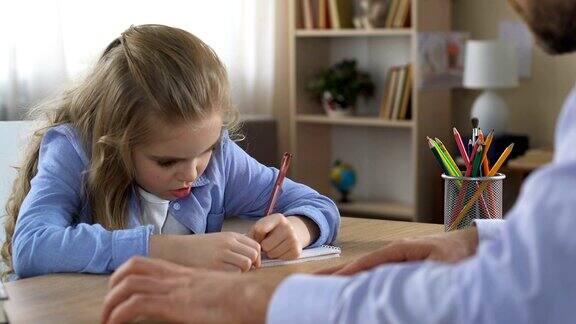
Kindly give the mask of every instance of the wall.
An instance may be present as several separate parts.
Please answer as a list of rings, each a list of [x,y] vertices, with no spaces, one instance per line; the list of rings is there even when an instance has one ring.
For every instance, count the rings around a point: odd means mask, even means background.
[[[546,54],[536,44],[533,54],[533,61],[532,78],[521,81],[519,88],[504,90],[500,92],[508,104],[510,109],[508,132],[530,134],[531,147],[552,146],[555,122],[565,97],[573,86],[576,79],[576,55],[567,55],[554,57]],[[469,30],[473,39],[498,38],[498,25],[500,21],[511,20],[520,20],[519,16],[514,12],[504,0],[454,0],[453,30]],[[455,90],[453,100],[453,116],[456,126],[463,129],[470,126],[469,120],[470,108],[479,92],[470,90]]]
[[[278,1],[276,4],[276,25],[275,38],[276,42],[275,67],[275,79],[273,99],[273,116],[277,119],[278,133],[278,153],[280,157],[284,152],[289,151],[289,141],[290,137],[289,132],[289,72],[288,49],[288,41],[289,37],[288,28],[288,15],[289,1]]]

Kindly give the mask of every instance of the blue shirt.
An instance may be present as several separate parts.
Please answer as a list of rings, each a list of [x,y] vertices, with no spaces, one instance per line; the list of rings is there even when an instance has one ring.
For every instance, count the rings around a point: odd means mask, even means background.
[[[109,231],[92,221],[89,202],[83,192],[83,178],[89,162],[89,158],[75,129],[69,123],[54,127],[47,131],[41,143],[37,173],[31,181],[31,189],[22,203],[13,238],[13,264],[16,275],[21,278],[57,272],[107,273],[113,271],[130,258],[137,255],[149,255],[149,239],[153,229],[152,225],[141,224],[136,190],[132,191],[129,203],[128,229]],[[220,145],[216,148],[204,173],[196,179],[190,195],[170,202],[169,212],[182,224],[196,234],[220,231],[224,219],[230,216],[257,219],[264,215],[278,171],[274,168],[265,167],[247,154],[224,133]],[[283,184],[281,194],[277,202],[275,211],[288,215],[300,215],[308,217],[318,225],[321,235],[311,246],[334,242],[340,223],[338,210],[332,201],[306,186],[286,179]]]
[[[384,265],[351,277],[295,275],[283,281],[273,296],[267,315],[269,323],[491,323],[575,323],[576,317],[576,92],[573,92],[567,101],[557,126],[555,144],[555,157],[552,163],[536,171],[528,178],[514,207],[507,215],[507,220],[501,224],[478,222],[480,242],[476,255],[455,265],[428,261]]]

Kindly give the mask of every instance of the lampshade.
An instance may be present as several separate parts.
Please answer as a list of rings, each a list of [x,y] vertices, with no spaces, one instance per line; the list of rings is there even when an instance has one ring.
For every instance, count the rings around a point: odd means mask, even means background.
[[[480,41],[474,40],[469,40],[466,45],[464,80],[464,87],[472,89],[494,89],[514,87],[518,85],[517,58],[514,48],[511,44],[498,40],[484,40]]]

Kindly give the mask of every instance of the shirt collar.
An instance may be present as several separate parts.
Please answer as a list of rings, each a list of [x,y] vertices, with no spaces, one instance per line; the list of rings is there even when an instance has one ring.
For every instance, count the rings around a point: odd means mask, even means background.
[[[141,198],[145,201],[150,203],[161,204],[167,204],[171,201],[163,199],[153,194],[148,192],[139,186],[137,184],[137,191]]]

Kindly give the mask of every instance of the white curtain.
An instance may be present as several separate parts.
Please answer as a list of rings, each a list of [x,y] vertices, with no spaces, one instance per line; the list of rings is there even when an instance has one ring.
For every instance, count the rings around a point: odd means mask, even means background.
[[[19,119],[26,108],[47,95],[66,87],[68,82],[82,75],[97,59],[102,50],[132,24],[158,23],[182,28],[196,35],[212,47],[227,66],[231,83],[233,102],[238,106],[242,113],[272,115],[272,101],[274,78],[274,56],[275,0],[178,0],[146,1],[100,0],[3,0],[0,4],[0,119]]]

